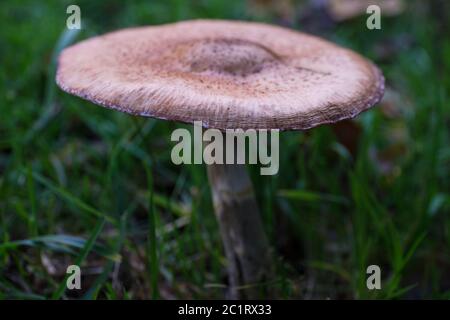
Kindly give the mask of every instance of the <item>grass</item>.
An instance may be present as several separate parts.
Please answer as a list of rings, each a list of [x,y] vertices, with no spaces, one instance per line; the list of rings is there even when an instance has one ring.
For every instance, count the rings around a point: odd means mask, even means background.
[[[82,11],[83,30],[79,33],[65,30],[65,9],[72,1],[47,2],[29,1],[3,1],[0,5],[0,179],[0,298],[49,299],[54,298],[115,299],[223,298],[226,282],[225,259],[212,209],[205,168],[197,165],[175,166],[170,162],[170,132],[182,124],[133,117],[101,108],[61,92],[54,84],[55,59],[62,48],[82,39],[127,26],[163,23],[199,17],[255,20],[288,24],[303,31],[311,27],[300,19],[299,4],[292,5],[290,19],[281,19],[276,10],[256,11],[251,3],[240,1],[135,1],[123,5],[121,1],[77,1]],[[321,36],[351,48],[374,60],[385,72],[388,91],[382,103],[356,120],[335,126],[324,126],[305,132],[288,132],[280,135],[280,173],[274,177],[260,176],[258,167],[250,167],[266,230],[277,253],[277,280],[272,284],[279,298],[387,299],[400,298],[450,298],[450,78],[450,41],[447,34],[450,9],[445,1],[410,1],[406,12],[397,17],[383,18],[381,31],[367,31],[364,17],[319,30]],[[75,263],[82,265],[82,291],[64,291],[67,266]],[[382,272],[382,290],[368,291],[366,268],[372,264],[380,265]]]

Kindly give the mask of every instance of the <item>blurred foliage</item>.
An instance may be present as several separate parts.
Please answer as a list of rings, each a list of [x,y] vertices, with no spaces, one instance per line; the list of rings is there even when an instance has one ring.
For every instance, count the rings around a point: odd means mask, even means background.
[[[38,1],[1,1],[0,9],[0,298],[152,298],[221,298],[226,285],[225,260],[212,208],[204,166],[174,166],[170,160],[170,134],[173,129],[185,125],[135,117],[107,110],[61,92],[54,84],[55,59],[62,48],[76,41],[117,29],[137,25],[151,25],[198,18],[258,20],[311,32],[350,48],[374,60],[385,72],[388,92],[380,105],[355,120],[302,132],[286,132],[281,135],[279,175],[271,177],[258,175],[258,168],[250,167],[266,229],[277,254],[277,278],[273,285],[279,298],[450,298],[450,111],[449,107],[450,79],[449,1],[408,1],[405,11],[396,16],[382,18],[382,30],[368,31],[365,26],[365,15],[339,23],[333,20],[322,1],[153,0],[149,1]],[[83,292],[63,292],[66,266],[80,262],[83,270]],[[82,9],[82,31],[77,33],[65,30],[66,6],[77,3]],[[371,264],[381,265],[383,289],[375,292],[366,289],[366,267]]]

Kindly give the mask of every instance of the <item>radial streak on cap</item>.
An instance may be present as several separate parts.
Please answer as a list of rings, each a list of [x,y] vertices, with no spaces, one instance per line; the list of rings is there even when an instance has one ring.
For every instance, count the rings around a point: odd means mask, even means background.
[[[56,82],[65,91],[104,106],[133,114],[190,123],[201,120],[206,127],[222,129],[239,128],[298,130],[353,117],[375,104],[381,99],[384,89],[384,78],[376,66],[366,59],[353,52],[316,37],[283,28],[258,23],[211,20],[197,20],[165,25],[127,29],[86,40],[64,50],[60,56]]]

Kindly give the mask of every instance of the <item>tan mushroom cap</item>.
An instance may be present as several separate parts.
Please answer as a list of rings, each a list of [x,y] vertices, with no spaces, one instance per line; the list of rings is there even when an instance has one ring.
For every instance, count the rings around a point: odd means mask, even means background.
[[[100,105],[133,114],[190,123],[201,120],[205,127],[223,129],[230,128],[279,129],[283,130],[306,129],[322,124],[353,117],[375,104],[381,99],[384,89],[384,78],[376,66],[358,54],[316,37],[279,27],[257,23],[214,20],[195,20],[166,25],[126,29],[83,41],[64,50],[60,56],[56,82],[64,90]]]

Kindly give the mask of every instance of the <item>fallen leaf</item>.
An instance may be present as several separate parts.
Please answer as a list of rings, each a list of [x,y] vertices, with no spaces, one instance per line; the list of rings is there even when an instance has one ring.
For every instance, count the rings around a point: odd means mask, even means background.
[[[295,12],[294,4],[292,0],[249,0],[248,5],[249,10],[252,15],[263,16],[267,16],[274,15],[278,18],[285,21],[293,21],[294,16]]]
[[[394,16],[399,14],[405,10],[405,4],[403,0],[376,0],[378,1],[370,0],[328,0],[328,9],[329,13],[334,20],[338,21],[342,21],[350,19],[366,14],[367,8],[371,5],[377,5],[380,7],[382,15],[390,16]]]
[[[345,121],[340,121],[331,125],[331,127],[334,132],[339,143],[344,146],[353,157],[357,156],[356,155],[360,137],[362,130],[360,126],[357,122],[350,120],[343,120]]]

